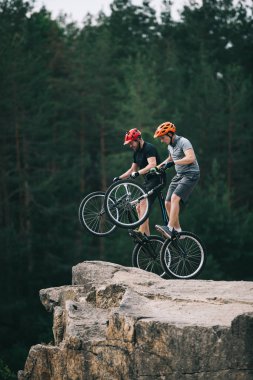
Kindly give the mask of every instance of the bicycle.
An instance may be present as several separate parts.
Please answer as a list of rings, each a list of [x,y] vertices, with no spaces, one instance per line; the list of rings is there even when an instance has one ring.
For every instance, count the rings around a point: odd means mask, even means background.
[[[104,205],[104,200],[105,192],[100,191],[96,191],[87,195],[81,202],[79,208],[78,212],[79,220],[82,226],[94,235],[101,237],[106,236],[112,233],[115,229],[116,225],[112,223],[105,212]]]
[[[163,278],[167,278],[168,274],[161,265],[160,258],[160,254],[164,241],[162,237],[156,235],[152,235],[148,236],[141,234],[137,234],[135,230],[128,230],[129,235],[133,238],[135,244],[134,248],[132,252],[132,266],[150,272],[154,273],[158,275]]]
[[[135,228],[142,224],[148,217],[150,213],[150,207],[149,196],[156,191],[159,193],[164,184],[163,176],[161,183],[148,191],[141,185],[130,179],[122,180],[112,184],[105,193],[105,202],[104,207],[109,219],[116,225],[123,228]],[[160,258],[161,265],[165,273],[170,277],[182,279],[194,278],[202,272],[206,261],[206,254],[202,243],[198,236],[190,232],[184,231],[175,234],[170,238],[165,241],[161,249]],[[144,210],[143,215],[139,218],[136,208],[141,201],[144,206]],[[166,211],[164,204],[163,197],[159,198],[163,216]],[[155,171],[154,175],[163,175],[164,169]]]
[[[199,237],[191,232],[185,231],[180,232],[176,233],[172,237],[167,239],[164,243],[160,253],[160,259],[161,265],[165,273],[170,277],[180,279],[189,279],[196,278],[202,271],[205,265],[206,261],[206,255],[204,247]]]
[[[124,180],[120,180],[112,184],[105,193],[105,203],[104,205],[106,214],[112,223],[122,228],[135,228],[141,225],[149,216],[151,210],[149,198],[154,192],[156,192],[159,202],[164,224],[168,224],[168,218],[164,202],[164,198],[161,190],[165,184],[164,170],[158,170],[147,174],[151,176],[160,176],[160,183],[153,188],[147,191],[143,186],[134,180],[129,178]],[[140,217],[137,212],[137,205],[141,203],[141,201],[145,209],[144,214]]]
[[[78,214],[81,225],[91,233],[94,235],[101,237],[107,236],[115,230],[116,224],[110,219],[105,211],[104,202],[105,204],[105,192],[98,191],[87,195],[80,203]],[[166,273],[161,266],[160,259],[160,253],[164,240],[162,237],[154,235],[148,236],[136,233],[133,229],[128,228],[128,234],[132,237],[135,244],[132,254],[132,266],[157,274],[162,277],[167,277]],[[164,206],[164,200],[162,192],[160,190],[157,195],[162,213],[163,221],[164,223],[168,223],[167,213]],[[115,205],[115,200],[112,198],[107,202],[115,218],[118,219],[119,215],[118,209]],[[128,214],[128,219],[129,223],[133,221],[132,216],[134,215]],[[164,180],[159,187],[160,189],[164,184]]]

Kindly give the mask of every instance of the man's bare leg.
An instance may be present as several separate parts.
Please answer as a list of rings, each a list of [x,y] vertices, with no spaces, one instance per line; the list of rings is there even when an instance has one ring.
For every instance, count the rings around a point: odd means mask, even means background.
[[[179,219],[180,206],[180,202],[181,198],[178,195],[174,194],[173,194],[171,198],[170,217],[169,224],[169,228],[172,229],[180,230],[181,229]]]
[[[171,203],[170,201],[165,201],[165,207],[167,212],[168,218],[170,217]]]
[[[139,231],[143,234],[145,233],[148,236],[150,236],[149,221],[149,219],[148,219],[139,227]]]
[[[145,199],[143,200],[142,200],[137,208],[137,210],[139,218],[141,218],[144,213],[145,213],[147,205],[147,200]],[[145,222],[141,225],[140,224],[139,231],[143,234],[145,233],[148,237],[150,234],[149,221],[148,217]]]

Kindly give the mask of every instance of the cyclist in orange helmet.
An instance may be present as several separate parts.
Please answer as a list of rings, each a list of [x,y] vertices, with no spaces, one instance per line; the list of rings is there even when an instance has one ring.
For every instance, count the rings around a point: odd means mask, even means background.
[[[162,167],[167,168],[175,166],[176,174],[172,179],[166,196],[165,203],[166,208],[169,218],[169,224],[165,226],[156,225],[156,229],[167,238],[172,236],[173,231],[181,232],[181,228],[179,220],[180,206],[181,202],[185,203],[188,199],[194,188],[199,180],[200,174],[199,166],[192,145],[189,140],[181,136],[176,135],[176,128],[174,124],[168,121],[163,123],[157,127],[153,138],[160,138],[161,141],[168,145],[168,151],[169,153],[168,158],[161,163],[158,168]]]
[[[125,133],[124,145],[128,145],[134,152],[133,157],[133,161],[129,169],[124,173],[119,176],[114,178],[113,182],[130,177],[135,178],[140,175],[144,175],[144,187],[149,190],[156,186],[160,181],[159,176],[149,176],[147,173],[153,168],[160,164],[161,161],[156,147],[152,144],[143,140],[141,133],[137,128],[134,128]],[[139,228],[139,232],[143,234],[150,235],[149,220],[147,219]],[[140,218],[145,210],[145,199],[137,206],[137,211]],[[152,205],[156,197],[155,193],[149,198]]]

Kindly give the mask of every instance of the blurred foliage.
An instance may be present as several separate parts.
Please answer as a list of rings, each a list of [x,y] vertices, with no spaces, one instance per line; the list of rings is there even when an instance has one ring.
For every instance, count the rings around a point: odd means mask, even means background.
[[[1,380],[12,380],[16,379],[16,377],[14,373],[12,373],[8,366],[4,364],[4,363],[0,358],[0,376]]]
[[[1,0],[0,5],[0,111],[1,140],[0,159],[0,208],[1,224],[0,283],[2,291],[0,317],[0,378],[12,379],[12,372],[24,367],[24,361],[31,345],[52,340],[52,316],[47,315],[40,303],[38,293],[39,289],[71,283],[71,267],[84,260],[104,260],[130,266],[133,244],[125,230],[117,228],[110,237],[99,239],[84,231],[78,221],[78,207],[83,197],[92,191],[105,190],[114,177],[122,173],[132,164],[132,154],[123,144],[124,133],[130,128],[137,127],[142,130],[144,139],[157,145],[162,158],[166,156],[166,147],[153,140],[153,133],[157,125],[166,120],[172,120],[177,126],[179,134],[191,139],[201,168],[201,179],[189,203],[182,212],[182,227],[198,234],[205,244],[209,259],[201,278],[220,280],[253,280],[252,203],[252,142],[253,98],[252,83],[253,61],[253,29],[252,8],[246,0],[233,5],[232,0],[207,0],[200,6],[193,2],[183,8],[180,21],[173,21],[169,1],[163,1],[164,7],[159,22],[148,0],[141,6],[135,6],[128,0],[114,0],[109,17],[102,13],[96,18],[87,16],[81,28],[73,23],[69,24],[62,18],[54,21],[45,7],[35,13],[31,3],[20,0]],[[154,207],[150,219],[151,231],[155,233],[154,224],[162,219],[158,204]],[[168,182],[173,173],[168,174]]]

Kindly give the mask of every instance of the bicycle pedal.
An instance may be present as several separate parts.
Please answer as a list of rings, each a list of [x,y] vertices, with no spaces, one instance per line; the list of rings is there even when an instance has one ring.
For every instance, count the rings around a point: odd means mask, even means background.
[[[144,241],[142,239],[138,237],[134,237],[133,239],[135,243],[141,243]]]
[[[147,236],[143,236],[143,238],[139,241],[143,244],[148,244],[149,242],[149,240]]]
[[[140,242],[146,241],[148,240],[147,236],[138,231],[132,230],[130,232],[129,230],[129,235],[133,238],[135,242],[139,243]]]

